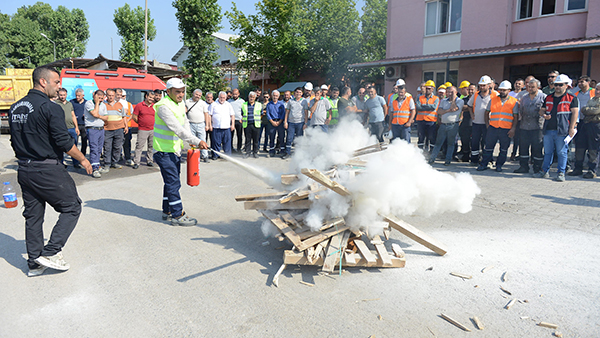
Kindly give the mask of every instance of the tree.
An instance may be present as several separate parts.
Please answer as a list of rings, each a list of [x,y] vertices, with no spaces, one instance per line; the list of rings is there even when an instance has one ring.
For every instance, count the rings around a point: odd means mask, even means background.
[[[121,38],[121,46],[119,50],[120,58],[123,61],[135,63],[139,63],[144,55],[145,12],[143,8],[139,6],[132,10],[127,2],[125,5],[115,10],[113,21],[117,28],[117,33]],[[148,10],[148,40],[153,41],[156,36],[156,29],[154,22],[150,15],[150,10]]]
[[[179,22],[178,26],[181,33],[184,45],[188,48],[189,54],[188,58],[183,62],[185,72],[191,75],[187,82],[189,94],[196,88],[202,89],[204,92],[221,90],[225,88],[225,84],[221,77],[220,70],[214,65],[219,56],[216,52],[217,47],[215,43],[212,34],[219,30],[222,16],[221,9],[216,0],[176,0],[171,4],[177,9],[176,16]]]
[[[366,62],[380,60],[386,57],[387,16],[387,0],[365,0],[365,4],[363,7],[363,14],[361,17],[361,30],[362,40],[360,54],[361,54],[362,62]],[[375,78],[383,76],[384,67],[378,67],[358,72],[370,80],[375,80]]]
[[[63,6],[59,6],[54,11],[49,4],[39,2],[33,5],[20,7],[12,17],[3,14],[0,18],[0,49],[10,65],[16,67],[33,67],[52,62],[54,58],[54,45],[39,33],[43,33],[56,44],[56,59],[71,57],[81,57],[85,52],[87,42],[89,38],[89,27],[84,12],[80,9],[70,10]]]

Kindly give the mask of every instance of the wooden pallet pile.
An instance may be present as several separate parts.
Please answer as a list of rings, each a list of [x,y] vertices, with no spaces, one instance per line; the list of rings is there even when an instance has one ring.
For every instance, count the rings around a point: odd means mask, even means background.
[[[357,229],[350,229],[343,217],[325,220],[319,230],[311,230],[305,222],[309,209],[329,190],[352,200],[352,194],[348,189],[334,180],[338,173],[337,168],[324,172],[314,169],[303,168],[300,173],[310,179],[306,185],[288,192],[277,192],[262,194],[236,196],[236,201],[243,202],[246,210],[257,210],[279,230],[277,238],[281,241],[287,240],[293,244],[293,249],[284,251],[283,264],[275,276],[273,282],[277,286],[279,275],[288,264],[299,265],[319,265],[326,272],[333,272],[336,266],[347,267],[405,267],[405,254],[399,245],[395,243],[391,245],[392,253],[388,252],[385,243],[392,228],[443,256],[446,252],[444,245],[413,226],[391,215],[381,215],[387,226],[384,230],[382,238]],[[360,174],[360,168],[365,166],[366,162],[361,160],[357,156],[383,150],[385,146],[376,145],[355,151],[354,156],[344,167],[351,175]],[[281,175],[282,185],[297,184],[301,179],[296,175]]]

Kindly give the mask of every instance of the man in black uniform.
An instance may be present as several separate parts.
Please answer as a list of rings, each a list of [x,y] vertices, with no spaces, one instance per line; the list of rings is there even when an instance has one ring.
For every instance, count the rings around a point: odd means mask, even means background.
[[[78,196],[75,184],[62,162],[64,152],[80,162],[89,175],[92,171],[91,164],[77,148],[67,130],[62,109],[48,99],[56,95],[60,86],[60,75],[55,69],[47,67],[37,67],[33,73],[33,87],[26,96],[11,106],[9,117],[11,144],[18,159],[18,181],[21,187],[24,204],[24,215],[26,222],[26,243],[28,255],[29,277],[41,275],[47,267],[64,271],[69,269],[69,265],[63,260],[61,251],[77,222],[81,212],[81,201]],[[48,243],[44,246],[43,225],[46,202],[61,214],[53,229]]]

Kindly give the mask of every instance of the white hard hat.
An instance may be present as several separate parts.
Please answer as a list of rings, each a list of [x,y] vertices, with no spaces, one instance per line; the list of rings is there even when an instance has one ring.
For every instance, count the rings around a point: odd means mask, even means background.
[[[122,90],[122,95],[125,96],[128,94],[126,92],[123,88]]]
[[[398,79],[395,85],[398,86],[403,86],[405,85],[405,81],[402,79]]]
[[[417,87],[417,92],[421,92],[421,87],[419,87],[421,86]]]
[[[572,83],[572,81],[568,76],[564,74],[559,74],[554,81],[554,83],[563,83],[567,84]]]
[[[177,78],[172,78],[167,81],[167,89],[174,88],[180,89],[178,88],[183,88],[186,86],[181,79]]]
[[[305,86],[304,84],[304,89],[308,90],[310,90],[308,91],[313,90],[313,84],[310,82],[306,82]]]
[[[328,90],[329,87],[325,84],[323,84],[320,88],[323,90]]]
[[[498,87],[498,89],[508,89],[508,90],[512,89],[511,83],[509,81],[505,80],[503,81],[502,81]]]
[[[484,85],[493,83],[490,77],[486,75],[485,75],[481,77],[479,82],[477,83],[480,85]]]

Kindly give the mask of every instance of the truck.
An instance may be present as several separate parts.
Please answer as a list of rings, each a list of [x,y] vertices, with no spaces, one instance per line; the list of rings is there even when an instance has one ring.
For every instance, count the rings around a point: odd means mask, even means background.
[[[6,75],[0,75],[0,114],[1,122],[0,127],[3,132],[8,130],[8,115],[11,105],[24,97],[33,86],[32,75],[34,69],[18,69],[6,68]]]

